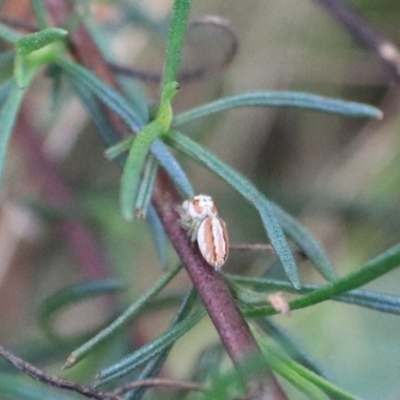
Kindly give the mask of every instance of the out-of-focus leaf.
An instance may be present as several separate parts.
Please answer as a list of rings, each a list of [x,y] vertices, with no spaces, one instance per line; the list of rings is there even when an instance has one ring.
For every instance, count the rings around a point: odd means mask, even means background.
[[[309,399],[318,400],[329,400],[329,397],[325,393],[336,396],[344,400],[359,400],[358,398],[346,392],[337,386],[317,374],[291,359],[284,354],[275,346],[269,343],[267,339],[262,337],[253,327],[252,332],[260,346],[267,362],[273,370],[287,380],[301,391],[308,396]]]
[[[14,44],[18,42],[23,36],[23,35],[11,29],[5,25],[0,23],[0,38],[10,43]]]
[[[24,88],[23,89],[18,86],[14,80],[12,84],[8,81],[3,84],[1,92],[5,95],[8,91],[8,96],[0,112],[0,180],[2,179],[6,154],[9,140],[14,127],[19,109],[28,85]],[[29,84],[33,77],[36,70],[30,70],[27,79],[28,79],[27,83]]]
[[[3,84],[0,85],[0,107],[2,107],[5,102],[8,98],[11,92],[11,91],[15,85],[15,80],[12,78],[11,78],[1,83]]]
[[[78,400],[77,396],[65,394],[41,383],[36,382],[29,378],[8,373],[2,373],[0,376],[0,392],[3,398],[11,399],[36,400],[52,399],[61,400]]]
[[[15,55],[15,51],[13,50],[9,50],[11,51],[7,51],[0,53],[0,66],[2,67],[6,64],[10,64],[14,61]]]
[[[116,379],[123,377],[167,348],[196,325],[206,313],[205,308],[200,308],[194,313],[175,325],[161,336],[137,350],[131,355],[103,370],[96,376],[95,386],[99,386]]]
[[[107,85],[90,71],[80,65],[69,60],[63,57],[58,57],[56,61],[58,65],[77,81],[76,82],[94,94],[103,102],[114,111],[126,122],[133,132],[138,132],[144,127],[144,123],[141,119],[120,94]]]
[[[141,27],[147,30],[154,35],[158,36],[160,39],[164,40],[167,35],[168,31],[168,27],[167,23],[164,19],[158,20],[146,10],[138,3],[132,3],[127,1],[123,1],[121,5],[122,9],[122,18],[125,18],[127,22],[136,28]]]
[[[86,356],[89,352],[119,331],[136,315],[147,305],[148,301],[154,297],[178,274],[181,269],[181,266],[178,267],[162,276],[163,277],[135,302],[130,306],[113,322],[95,336],[81,346],[70,354],[64,368],[68,368],[74,365]]]
[[[306,368],[323,377],[326,378],[324,371],[323,372],[318,364],[307,354],[303,350],[300,345],[296,342],[295,338],[291,337],[288,332],[277,324],[273,322],[273,320],[269,318],[260,318],[256,320],[258,326],[270,337],[283,348],[288,355],[293,359]]]
[[[97,296],[113,293],[122,290],[125,286],[122,282],[115,280],[104,280],[100,281],[92,281],[69,286],[62,289],[51,296],[44,301],[38,311],[38,320],[42,328],[48,336],[58,341],[64,341],[64,339],[55,332],[52,326],[52,322],[58,313],[67,307]]]
[[[147,379],[152,377],[156,377],[169,354],[171,349],[173,345],[170,345],[153,358],[146,366],[140,374],[138,375],[137,380]],[[195,304],[197,297],[197,293],[193,286],[189,293],[182,302],[180,307],[171,325],[172,328],[187,317]],[[145,393],[146,389],[145,387],[142,387],[131,391],[126,394],[126,398],[129,400],[140,400]]]
[[[48,23],[47,12],[46,7],[43,0],[32,0],[31,2],[31,6],[36,18],[38,24],[40,29],[44,29],[48,27]]]

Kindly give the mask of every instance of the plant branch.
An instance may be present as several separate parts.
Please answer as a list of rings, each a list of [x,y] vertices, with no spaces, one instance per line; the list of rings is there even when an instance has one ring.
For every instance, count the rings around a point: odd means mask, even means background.
[[[4,358],[21,372],[38,381],[57,388],[75,392],[87,398],[99,400],[123,400],[120,396],[126,392],[139,387],[154,387],[159,386],[176,388],[182,390],[203,391],[207,390],[203,386],[195,383],[178,381],[169,379],[161,379],[157,378],[140,380],[129,383],[118,388],[112,392],[105,392],[99,391],[91,387],[79,384],[75,382],[52,375],[47,374],[47,373],[26,361],[18,357],[10,351],[0,345],[0,356]]]
[[[364,21],[360,15],[348,5],[341,0],[314,0],[328,11],[354,38],[357,42],[367,49],[371,50],[385,63],[393,78],[398,82],[400,81],[400,53],[394,44],[385,38],[371,27],[368,23]]]
[[[86,386],[55,376],[47,374],[43,371],[31,364],[18,357],[0,345],[0,356],[7,360],[20,371],[36,380],[54,387],[71,391],[78,393],[90,399],[105,400],[122,400],[115,394],[111,394],[98,391],[90,387]]]
[[[240,311],[237,306],[231,293],[220,275],[205,262],[198,250],[192,246],[185,231],[178,223],[179,216],[174,207],[181,201],[171,181],[164,171],[160,167],[153,196],[153,201],[166,231],[191,279],[193,284],[199,293],[216,328],[233,362],[238,368],[248,357],[260,355],[261,351]],[[102,79],[117,90],[120,90],[109,67],[92,41],[84,26],[80,25],[72,34],[73,46],[76,50],[77,59],[87,67],[91,69]],[[283,400],[287,398],[270,371],[256,382],[251,382],[249,386],[251,393],[255,395],[254,399],[264,400]],[[61,14],[65,11],[65,2],[58,0],[45,0],[56,21],[66,20],[66,16]],[[115,127],[115,119],[109,120]]]

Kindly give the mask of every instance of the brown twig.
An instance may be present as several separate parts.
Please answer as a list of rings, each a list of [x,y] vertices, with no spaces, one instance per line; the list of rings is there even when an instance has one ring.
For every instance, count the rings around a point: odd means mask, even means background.
[[[351,33],[355,40],[364,47],[373,51],[386,65],[392,76],[396,81],[400,82],[400,53],[394,44],[386,39],[361,18],[348,4],[346,4],[341,0],[314,0],[319,4],[325,8],[347,31]]]
[[[7,360],[20,371],[34,379],[41,382],[54,387],[71,391],[78,393],[90,399],[105,400],[103,399],[112,400],[121,400],[116,394],[101,392],[87,386],[82,385],[72,381],[48,374],[31,364],[18,357],[0,345],[0,356]]]
[[[22,359],[18,357],[10,351],[0,345],[0,356],[4,358],[21,372],[38,381],[57,388],[74,392],[91,399],[102,400],[122,400],[121,395],[133,389],[140,387],[170,387],[182,390],[201,391],[207,391],[202,385],[190,382],[185,382],[169,379],[162,379],[158,378],[135,381],[120,387],[112,392],[105,392],[99,391],[91,387],[79,384],[75,382],[52,375],[46,373],[42,370]]]
[[[79,384],[75,382],[52,375],[46,373],[42,370],[22,359],[18,357],[10,351],[0,345],[0,356],[4,358],[21,372],[38,381],[54,387],[78,393],[87,398],[99,400],[122,400],[121,395],[133,389],[140,387],[170,387],[182,390],[201,391],[207,391],[202,385],[190,382],[185,382],[169,379],[162,379],[158,378],[135,381],[120,387],[112,392],[105,392],[99,391],[91,387]]]

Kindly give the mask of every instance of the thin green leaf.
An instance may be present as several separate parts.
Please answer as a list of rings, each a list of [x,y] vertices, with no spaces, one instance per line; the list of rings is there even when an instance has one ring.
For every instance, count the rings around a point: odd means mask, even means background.
[[[2,179],[6,154],[9,140],[15,124],[16,120],[22,101],[27,89],[27,85],[25,88],[19,88],[15,81],[11,87],[10,83],[6,83],[2,88],[5,94],[9,89],[10,91],[8,97],[0,112],[0,180]],[[35,70],[30,70],[27,78],[29,83],[33,78]]]
[[[62,94],[63,74],[62,70],[57,66],[53,64],[49,64],[51,65],[47,65],[47,76],[51,79],[52,83],[51,92],[50,102],[51,106],[51,111],[55,113],[61,108],[61,98]]]
[[[130,149],[123,171],[121,179],[121,186],[120,199],[122,214],[127,221],[132,221],[134,217],[134,207],[140,183],[142,167],[151,146],[156,138],[164,133],[164,127],[159,124],[157,120],[155,120],[145,127],[142,131],[138,133]]]
[[[281,376],[295,387],[300,391],[306,395],[308,400],[330,400],[328,396],[324,392],[302,376],[297,374],[290,366],[283,362],[279,359],[274,357],[269,353],[266,352],[266,357],[273,371]]]
[[[142,28],[147,31],[151,33],[152,35],[157,36],[159,40],[164,40],[168,33],[168,27],[166,19],[157,19],[146,9],[138,3],[134,3],[123,1],[121,5],[122,14],[121,17],[130,25],[136,28]],[[125,26],[127,25],[121,22],[121,26]]]
[[[23,35],[11,29],[7,26],[3,24],[0,23],[0,38],[10,43],[14,44],[18,42],[23,36]]]
[[[135,138],[133,137],[132,137],[125,140],[119,142],[114,145],[113,146],[106,149],[104,154],[109,160],[113,160],[125,152],[126,152],[130,149]]]
[[[38,319],[39,323],[48,336],[58,341],[62,341],[65,340],[56,333],[53,328],[52,323],[55,316],[67,307],[90,298],[111,293],[122,290],[125,286],[120,281],[112,280],[103,280],[101,281],[93,281],[81,283],[63,288],[45,300],[38,311]]]
[[[85,357],[89,352],[119,331],[136,315],[147,305],[148,301],[157,295],[178,273],[181,269],[181,265],[167,273],[154,285],[135,302],[130,306],[112,323],[87,342],[71,353],[64,367],[64,368],[68,368],[74,365]]]
[[[157,376],[161,368],[169,354],[171,350],[173,345],[170,345],[162,351],[149,362],[143,370],[137,377],[136,380],[141,380],[146,379]],[[189,315],[193,308],[197,299],[197,294],[196,290],[192,287],[190,291],[183,301],[171,325],[173,327],[183,320]],[[130,400],[140,400],[143,396],[147,388],[141,387],[130,392],[126,394],[126,398]]]
[[[376,279],[400,265],[400,245],[396,245],[369,262],[363,267],[334,282],[325,285],[309,294],[298,299],[289,302],[291,310],[303,308],[331,299],[351,290],[362,286]],[[277,312],[270,307],[261,307],[255,310],[250,310],[245,312],[246,317],[258,317],[272,315]]]
[[[173,327],[153,341],[142,347],[131,355],[127,357],[115,364],[101,371],[96,377],[94,385],[99,386],[111,381],[117,379],[126,375],[167,348],[186,333],[197,324],[206,313],[205,309],[202,307],[190,316],[178,323]]]
[[[148,207],[150,203],[155,181],[158,167],[157,161],[154,156],[150,154],[147,159],[145,165],[143,169],[143,175],[138,192],[135,207],[135,213],[138,218],[143,220],[146,219],[147,211]]]
[[[34,13],[40,29],[44,29],[48,27],[49,26],[48,22],[47,13],[46,7],[43,0],[32,0],[31,2],[31,6]]]
[[[289,214],[273,202],[270,202],[277,218],[284,232],[296,243],[297,243],[307,257],[307,258],[311,260],[316,268],[327,281],[333,281],[337,279],[337,275],[333,265],[325,251],[317,240],[306,227],[297,221]]]
[[[319,365],[306,353],[296,341],[288,332],[277,324],[270,318],[260,318],[256,320],[258,326],[281,347],[282,347],[289,356],[289,357],[293,359],[306,368],[312,371],[318,375],[326,378],[325,373],[321,369]]]
[[[286,379],[300,390],[304,392],[311,399],[324,399],[329,400],[329,397],[324,394],[321,390],[332,395],[337,396],[345,400],[358,400],[358,398],[346,392],[332,383],[289,358],[284,354],[275,346],[269,344],[266,338],[263,338],[252,326],[252,332],[260,346],[265,357],[272,369]]]
[[[146,219],[149,224],[156,247],[157,251],[157,255],[161,265],[164,270],[167,266],[168,252],[168,238],[166,234],[163,226],[160,219],[157,214],[153,206],[150,204],[147,210],[147,215]]]
[[[365,117],[377,119],[381,119],[383,114],[378,108],[361,103],[334,99],[307,93],[293,92],[266,91],[264,92],[253,92],[240,94],[215,101],[179,114],[174,117],[173,125],[178,126],[187,122],[216,113],[239,107],[263,106],[276,107],[287,107],[308,109],[317,111],[354,117]]]
[[[90,90],[86,90],[77,80],[71,77],[70,82],[73,88],[86,110],[92,118],[93,122],[97,129],[103,142],[107,147],[115,145],[118,141],[118,137],[113,127],[108,120],[105,115],[97,99]],[[118,163],[122,166],[125,161],[125,155],[121,155],[116,156]]]
[[[220,160],[200,145],[176,131],[171,131],[168,135],[168,140],[172,145],[206,166],[232,186],[245,198],[252,203],[259,213],[265,229],[290,281],[295,288],[300,288],[300,283],[297,268],[291,252],[282,230],[277,221],[271,204],[252,184],[239,173]]]
[[[48,45],[56,41],[64,40],[68,35],[68,31],[60,28],[50,27],[51,28],[46,28],[38,32],[24,36],[16,42],[16,48],[18,53],[23,56],[31,53],[35,51],[39,50]]]
[[[9,373],[0,373],[0,392],[3,398],[11,399],[36,400],[50,399],[65,400],[76,400],[77,396],[71,395],[63,394],[56,390],[47,386],[32,380],[28,380],[24,377]]]
[[[378,311],[400,315],[400,297],[393,295],[363,290],[359,289],[355,289],[333,297],[330,300],[338,301],[368,308]],[[239,283],[253,286],[255,290],[256,299],[261,299],[263,296],[263,302],[265,302],[265,291],[271,292],[281,290],[293,293],[307,294],[324,287],[324,285],[306,284],[301,285],[300,289],[295,291],[292,286],[288,282],[279,280],[259,278],[255,278],[236,275],[226,275],[227,280],[233,280],[237,284]],[[238,287],[234,285],[233,290],[238,289]],[[264,291],[261,293],[258,291]]]
[[[191,0],[175,0],[172,12],[168,40],[167,50],[164,68],[163,81],[163,93],[166,86],[176,81],[178,72],[180,66],[181,54],[186,28],[189,13],[191,6]]]
[[[127,124],[133,132],[138,132],[143,129],[144,123],[121,95],[107,85],[90,71],[80,65],[69,60],[64,57],[57,57],[56,61],[58,65],[77,81],[76,82],[92,92],[103,102],[120,116]]]

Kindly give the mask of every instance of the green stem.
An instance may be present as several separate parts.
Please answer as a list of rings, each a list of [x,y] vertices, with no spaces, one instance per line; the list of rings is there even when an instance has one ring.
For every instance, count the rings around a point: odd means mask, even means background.
[[[289,303],[291,310],[304,308],[330,299],[343,293],[353,289],[358,288],[376,279],[400,265],[400,245],[396,245],[379,256],[369,262],[362,268],[332,283],[327,284],[320,289],[316,290],[308,295],[295,300]],[[271,307],[264,307],[254,310],[250,310],[245,313],[247,317],[256,317],[272,315],[277,312]]]

